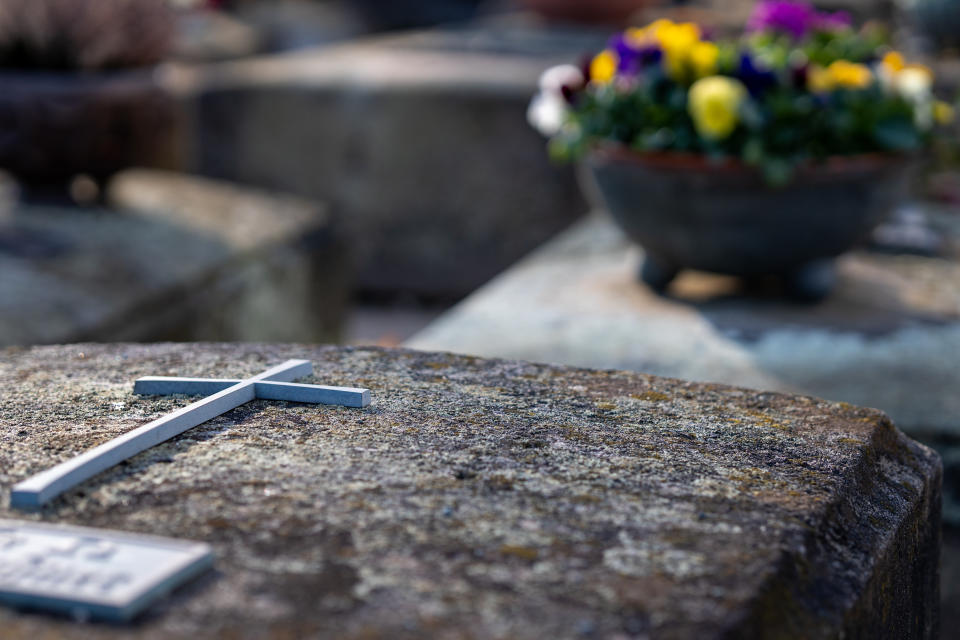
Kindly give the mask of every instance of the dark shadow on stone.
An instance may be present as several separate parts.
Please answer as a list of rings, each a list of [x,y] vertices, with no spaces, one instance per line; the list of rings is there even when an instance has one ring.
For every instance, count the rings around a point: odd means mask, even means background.
[[[716,280],[708,288],[674,287],[665,295],[673,301],[688,304],[695,309],[723,335],[742,342],[754,342],[763,338],[768,332],[787,329],[825,331],[835,333],[853,333],[869,338],[880,338],[907,328],[947,326],[960,319],[943,313],[925,312],[901,300],[896,289],[877,286],[865,287],[851,281],[841,282],[837,290],[819,303],[806,303],[793,300],[786,294],[783,283],[776,278],[741,280],[719,276],[707,276]]]

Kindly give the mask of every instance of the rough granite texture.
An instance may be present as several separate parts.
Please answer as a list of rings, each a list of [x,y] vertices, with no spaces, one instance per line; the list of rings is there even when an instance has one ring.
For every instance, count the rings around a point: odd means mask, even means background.
[[[883,409],[908,433],[945,433],[960,436],[960,359],[960,219],[946,211],[941,217],[951,221],[940,231],[949,251],[943,258],[852,252],[838,259],[839,283],[834,293],[818,305],[797,304],[762,291],[745,292],[737,288],[737,280],[695,271],[684,271],[665,296],[658,296],[636,280],[636,272],[643,255],[604,214],[592,214],[483,287],[405,343],[410,348],[600,368],[626,369],[666,376],[811,395]]]
[[[153,607],[130,626],[107,626],[0,608],[0,635],[6,640],[53,638],[187,637],[498,638],[935,638],[937,629],[940,463],[935,453],[907,438],[881,412],[811,398],[678,381],[625,372],[587,370],[403,350],[265,345],[86,345],[0,350],[0,516],[106,527],[206,541],[216,548],[216,570]],[[133,397],[132,381],[142,375],[245,377],[290,357],[312,359],[316,382],[370,387],[375,401],[366,410],[257,401],[221,416],[96,477],[34,515],[8,510],[9,488],[23,478],[189,402],[189,397]]]

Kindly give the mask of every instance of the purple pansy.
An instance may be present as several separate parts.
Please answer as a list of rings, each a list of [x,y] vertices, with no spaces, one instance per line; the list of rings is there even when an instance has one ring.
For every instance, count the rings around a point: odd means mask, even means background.
[[[776,0],[768,0],[757,5],[748,22],[747,28],[752,31],[771,30],[789,33],[795,38],[800,39],[806,35],[817,19],[817,12],[811,5],[804,3]]]
[[[844,12],[830,13],[820,13],[809,3],[784,0],[766,0],[757,5],[748,22],[747,29],[751,31],[759,31],[768,30],[786,33],[798,40],[803,38],[813,30],[833,30],[846,28],[851,25],[850,15]]]
[[[852,27],[852,17],[847,11],[839,11],[831,13],[827,12],[818,14],[817,19],[817,28],[824,30],[840,30]]]
[[[639,74],[643,68],[660,62],[662,58],[662,51],[657,45],[649,45],[635,46],[625,35],[621,34],[614,37],[609,44],[610,49],[616,53],[618,60],[618,73],[622,76],[630,76]]]
[[[737,72],[737,76],[747,88],[751,95],[756,97],[762,94],[770,88],[777,84],[777,76],[773,71],[757,64],[749,54],[745,52],[741,54],[740,63]]]

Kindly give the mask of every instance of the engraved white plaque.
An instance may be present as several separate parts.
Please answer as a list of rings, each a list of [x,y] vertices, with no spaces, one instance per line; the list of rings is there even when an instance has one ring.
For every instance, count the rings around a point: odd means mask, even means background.
[[[82,619],[91,618],[120,621],[129,620],[155,600],[184,582],[208,569],[214,558],[207,544],[96,529],[6,520],[0,520],[0,603],[27,608],[62,612]]]

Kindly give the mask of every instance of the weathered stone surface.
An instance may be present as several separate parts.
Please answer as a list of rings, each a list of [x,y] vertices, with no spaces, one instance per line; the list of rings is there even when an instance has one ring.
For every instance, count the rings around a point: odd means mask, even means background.
[[[10,486],[29,475],[189,402],[182,397],[134,397],[132,379],[142,375],[246,376],[290,357],[312,359],[317,382],[369,386],[375,402],[365,410],[256,401],[108,471],[51,504],[34,518],[188,538],[212,543],[218,556],[216,573],[179,592],[129,628],[95,626],[0,609],[0,625],[5,639],[147,637],[405,637],[932,638],[936,634],[939,474],[937,454],[909,440],[880,412],[814,399],[607,371],[593,371],[402,350],[256,345],[84,345],[0,351],[0,517],[24,517],[6,509]]]
[[[254,191],[232,185],[161,172],[133,171],[117,175],[110,188],[111,207],[88,209],[7,203],[0,225],[0,345],[99,340],[219,339],[224,340],[331,340],[337,333],[351,282],[326,210],[316,203]]]
[[[329,203],[349,233],[360,286],[375,292],[406,291],[427,296],[462,297],[575,220],[585,207],[569,169],[550,165],[544,139],[527,125],[525,112],[542,70],[554,63],[573,60],[583,51],[583,36],[532,30],[511,31],[475,29],[411,34],[186,70],[172,84],[181,94],[192,123],[189,171],[309,196]]]
[[[743,295],[734,280],[690,272],[682,274],[667,297],[658,296],[636,281],[636,271],[642,255],[605,216],[591,217],[484,287],[406,343],[410,347],[583,366],[627,369],[683,378],[813,395],[883,409],[904,429],[960,434],[960,360],[960,242],[960,225],[954,214],[945,217],[955,228],[943,227],[947,259],[860,253],[850,254],[840,259],[840,282],[835,293],[819,306],[796,304],[774,296]]]

